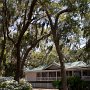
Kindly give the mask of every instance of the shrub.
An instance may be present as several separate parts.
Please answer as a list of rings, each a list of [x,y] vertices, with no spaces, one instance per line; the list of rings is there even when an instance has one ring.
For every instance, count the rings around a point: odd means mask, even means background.
[[[67,79],[67,83],[69,88],[72,90],[79,90],[77,89],[81,90],[82,85],[82,81],[80,77],[74,76],[75,77],[71,77]]]
[[[17,81],[13,80],[4,80],[0,82],[0,88],[5,88],[7,90],[32,90],[32,88],[31,84],[27,82],[23,79],[21,79],[19,83]]]
[[[73,77],[71,77],[67,79],[68,90],[90,90],[90,81],[85,81],[80,79],[82,78],[75,76]],[[61,81],[57,80],[58,81],[53,81],[52,85],[56,88],[61,89],[62,83],[61,85]]]
[[[61,88],[61,81],[57,80],[58,81],[53,81],[52,85],[56,88],[59,89]]]

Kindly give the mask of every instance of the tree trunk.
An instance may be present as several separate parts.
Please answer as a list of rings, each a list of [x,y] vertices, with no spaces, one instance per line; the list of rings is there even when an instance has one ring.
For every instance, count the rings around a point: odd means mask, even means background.
[[[4,41],[3,39],[1,43],[2,45],[1,44],[2,48],[0,55],[1,53],[0,58],[0,73],[1,71],[1,67],[2,63],[5,59],[7,57],[4,57],[4,54],[6,46],[6,27],[5,18],[6,14],[5,7],[3,7],[3,9],[4,13],[2,13],[3,17],[2,24],[2,28],[1,29],[3,33],[3,35]],[[3,5],[4,5],[4,4],[3,3]]]
[[[14,79],[19,82],[21,70],[21,66],[20,53],[20,45],[16,45],[16,54],[17,60],[16,65],[15,69],[16,67],[15,75]]]
[[[1,75],[2,65],[2,61],[4,66],[6,62],[6,57],[4,55],[6,54],[4,54],[6,46],[6,34],[4,24],[4,20],[3,22],[3,34],[4,40],[2,40],[2,46],[1,44],[2,48],[0,58],[0,73]]]
[[[62,90],[68,90],[67,86],[66,73],[64,63],[64,58],[62,53],[61,50],[59,43],[59,42],[58,38],[55,38],[55,36],[53,36],[56,49],[57,53],[59,57],[60,64],[61,66],[60,65],[61,71],[61,78],[62,86]]]

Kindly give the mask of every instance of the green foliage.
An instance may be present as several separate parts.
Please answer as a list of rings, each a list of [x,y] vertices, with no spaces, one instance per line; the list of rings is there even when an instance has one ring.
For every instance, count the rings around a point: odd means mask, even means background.
[[[59,1],[53,0],[39,0],[35,6],[35,7],[32,13],[34,13],[33,14],[30,21],[28,21],[29,12],[31,4],[31,1],[35,1],[33,0],[5,0],[7,1],[5,17],[4,16],[4,11],[1,9],[5,8],[5,5],[3,5],[2,1],[4,0],[0,1],[0,12],[1,10],[0,18],[0,22],[1,22],[3,18],[3,22],[4,21],[8,20],[7,24],[7,28],[14,28],[11,30],[9,30],[9,33],[6,30],[6,25],[4,25],[5,21],[4,23],[0,23],[0,56],[1,56],[2,47],[1,46],[4,46],[3,41],[4,35],[3,30],[3,26],[4,26],[6,38],[5,48],[4,53],[5,54],[3,59],[2,66],[6,67],[4,71],[6,71],[6,76],[13,75],[14,75],[14,72],[10,71],[10,69],[11,67],[13,71],[15,71],[12,61],[15,61],[15,63],[17,62],[16,49],[16,47],[15,47],[17,43],[19,35],[21,34],[23,30],[22,29],[25,23],[32,21],[31,22],[31,23],[24,34],[21,41],[20,46],[20,52],[19,50],[20,56],[20,61],[23,61],[23,58],[29,47],[34,45],[34,43],[44,35],[49,33],[51,28],[50,25],[49,21],[46,14],[45,9],[46,8],[49,13],[51,18],[52,18],[54,24],[54,22],[55,18],[57,13],[58,13],[64,9],[64,8],[68,8],[72,9],[72,12],[66,12],[60,15],[58,19],[58,26],[57,24],[58,29],[56,31],[57,36],[60,40],[60,47],[62,47],[62,51],[64,55],[67,60],[75,61],[76,59],[79,60],[90,60],[88,52],[88,56],[83,47],[82,51],[79,46],[78,48],[78,45],[80,45],[80,38],[84,36],[87,40],[89,38],[90,34],[90,4],[90,0],[57,0]],[[50,42],[49,39],[53,42],[52,34],[51,36],[48,40],[48,38],[43,38],[43,41],[39,42],[36,46],[31,49],[32,50],[29,54],[26,58],[25,57],[26,63],[30,62],[29,63],[24,65],[31,65],[35,67],[39,65],[50,63],[54,61],[58,61],[58,57],[56,53],[57,52],[51,52],[52,48],[53,47],[49,47],[48,50],[48,54],[46,51],[46,42]],[[35,51],[35,47],[40,49],[41,52],[39,53],[33,53],[32,51]],[[89,46],[89,42],[87,42],[86,48],[89,53],[90,50]],[[12,44],[11,42],[6,34],[12,39],[16,43]],[[10,62],[11,64],[8,63]]]
[[[61,81],[57,80],[58,81],[53,81],[52,85],[56,88],[59,89],[60,89],[61,85]]]
[[[42,65],[47,65],[53,63],[55,60],[55,62],[59,62],[57,54],[55,48],[54,49],[53,47],[51,51],[51,46],[49,48],[48,46],[46,50],[44,47],[39,48],[43,50],[37,51],[33,51],[29,54],[31,55],[27,57],[27,59],[26,66],[30,66],[35,67]],[[42,44],[41,44],[42,46],[44,45]]]
[[[7,63],[5,66],[5,71],[4,76],[8,77],[9,76],[15,76],[15,64],[13,63]]]
[[[71,87],[71,90],[89,90],[90,86],[89,87],[90,81],[85,81],[80,79],[82,78],[79,77],[71,77],[69,78],[68,78],[67,82],[70,89]]]
[[[74,77],[76,76],[68,78],[67,82],[70,87],[74,90],[75,89],[76,90],[81,87],[83,87],[81,85],[82,79],[81,81],[80,77]]]
[[[89,90],[90,86],[90,81],[85,81],[80,79],[82,78],[78,77],[74,76],[76,77],[70,77],[67,79],[68,89],[69,90]],[[61,81],[57,80],[58,81],[54,81],[52,84],[54,87],[60,89],[61,87]]]

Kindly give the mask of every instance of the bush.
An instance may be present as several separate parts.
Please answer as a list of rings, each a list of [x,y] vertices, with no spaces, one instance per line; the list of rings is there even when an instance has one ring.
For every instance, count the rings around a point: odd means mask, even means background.
[[[13,80],[4,80],[0,82],[0,89],[3,88],[7,90],[32,90],[32,88],[31,84],[27,82],[23,79],[21,79],[19,83],[17,81]]]
[[[68,90],[90,90],[90,81],[85,81],[80,79],[82,78],[75,76],[73,77],[71,77],[67,79]],[[57,80],[59,81],[53,81],[52,85],[56,88],[59,89],[61,89],[62,83],[61,85],[61,81]]]
[[[53,81],[52,85],[56,88],[59,89],[61,88],[61,81],[57,80],[58,81]]]
[[[82,87],[82,81],[80,77],[74,76],[75,77],[71,77],[67,79],[67,81],[68,87],[72,89],[72,90],[76,90],[80,89],[81,90],[80,88]]]

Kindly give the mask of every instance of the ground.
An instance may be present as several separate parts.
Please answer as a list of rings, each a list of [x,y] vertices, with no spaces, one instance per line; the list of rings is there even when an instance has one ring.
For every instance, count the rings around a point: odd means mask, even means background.
[[[35,89],[32,90],[59,90],[57,89],[48,89],[39,88]]]

